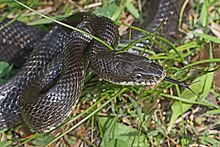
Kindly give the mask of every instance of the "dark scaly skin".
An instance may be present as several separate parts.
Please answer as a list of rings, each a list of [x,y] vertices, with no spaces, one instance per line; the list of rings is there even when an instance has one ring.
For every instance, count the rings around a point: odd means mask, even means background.
[[[157,33],[160,37],[161,36],[174,43],[176,41],[179,31],[178,33],[179,16],[182,6],[185,0],[156,0],[158,1],[153,1],[155,10],[152,15],[151,21],[148,22],[144,21],[142,25],[142,29],[147,30],[150,32],[154,32],[155,29],[161,26],[162,26]],[[137,44],[137,46],[144,47],[149,43],[144,41],[142,42]],[[144,35],[139,32],[137,33],[135,33],[135,37],[138,38],[142,37]],[[156,48],[156,51],[162,52],[162,50],[158,48]],[[166,21],[163,20],[167,19],[166,20]]]
[[[30,81],[30,85],[22,91],[19,100],[19,104],[21,113],[25,121],[29,127],[39,132],[47,131],[52,129],[64,121],[78,101],[80,96],[83,85],[85,68],[84,64],[85,62],[85,54],[84,53],[92,38],[89,37],[78,32],[73,31],[70,36],[64,49],[58,57],[47,65],[43,70],[39,72],[37,76]],[[87,32],[91,34],[95,35],[110,45],[114,47],[117,45],[119,35],[118,32],[117,27],[112,21],[108,19],[103,17],[99,17],[92,15],[85,18],[77,27],[78,28]],[[57,66],[57,62],[61,62],[62,68],[58,79],[54,86],[45,91],[44,86],[43,87],[41,83],[47,83],[43,85],[47,85],[49,83],[41,80],[48,79],[54,79],[54,75],[58,75],[50,72]],[[112,34],[107,34],[109,29],[111,30]]]
[[[1,86],[0,87],[0,128],[10,127],[15,125],[21,122],[20,112],[18,110],[18,97],[21,91],[27,84],[30,79],[44,66],[60,52],[66,42],[67,35],[63,29],[59,27],[55,26],[48,34],[46,34],[40,42],[40,44],[36,45],[34,50],[31,54],[31,55],[18,74],[10,79],[8,82]]]
[[[6,61],[10,63],[19,68],[21,67],[29,56],[32,51],[39,40],[41,38],[46,34],[45,32],[41,30],[27,25],[21,22],[17,21],[14,22],[8,26],[4,27],[5,25],[11,21],[11,19],[4,19],[4,21],[0,23],[0,28],[2,28],[0,31],[0,60]]]
[[[0,61],[6,61],[16,67],[21,68],[30,55],[34,48],[39,43],[46,33],[46,32],[39,29],[25,24],[16,20],[14,22],[7,26],[7,24],[13,19],[7,19],[7,18],[0,22]],[[72,26],[75,26],[79,24],[82,20],[84,15],[89,15],[89,13],[79,13],[79,14],[71,16],[66,19],[63,20],[63,22]],[[69,34],[70,32],[71,31],[67,28],[62,28],[65,29]]]
[[[162,36],[167,39],[170,40],[173,38],[178,30],[178,21],[181,8],[181,7],[185,0],[160,0],[157,5],[157,11],[149,25],[145,26],[143,26],[143,29],[145,29],[151,32],[153,32],[155,28],[159,27],[164,20],[166,17],[167,19],[162,26],[161,30],[157,33],[161,36]]]
[[[84,73],[83,72],[84,66],[82,62],[85,48],[89,45],[90,51],[89,58],[96,72],[102,77],[108,81],[115,83],[119,82],[120,83],[125,81],[120,81],[122,75],[118,72],[124,73],[129,72],[133,74],[127,78],[127,84],[131,79],[134,80],[135,73],[141,73],[143,72],[142,68],[146,68],[150,70],[149,74],[144,74],[146,84],[154,84],[161,81],[165,76],[164,72],[162,67],[145,58],[144,61],[141,56],[139,63],[136,59],[138,56],[127,53],[118,54],[117,52],[110,52],[114,55],[117,55],[116,61],[109,63],[108,67],[116,69],[104,72],[103,69],[97,69],[103,67],[100,60],[95,60],[100,56],[97,52],[109,52],[107,51],[101,50],[106,48],[96,41],[88,42],[92,40],[86,36],[73,31],[66,46],[65,35],[63,37],[61,32],[67,34],[66,29],[58,32],[62,37],[57,38],[52,36],[51,38],[44,37],[44,39],[53,40],[50,43],[45,41],[45,44],[39,43],[19,74],[13,78],[4,85],[0,87],[0,128],[3,128],[13,126],[23,119],[27,123],[29,127],[39,132],[52,129],[58,125],[67,117],[70,112],[71,108],[75,105],[79,98],[81,89],[83,84]],[[86,29],[85,24],[80,24],[83,30],[98,36],[109,44],[113,46],[117,45],[117,41],[118,35],[113,23],[108,20],[98,23],[101,20],[106,18],[95,17],[91,19]],[[120,68],[127,62],[134,63],[139,64],[125,70]],[[105,31],[106,21],[109,27],[113,24],[114,28],[108,31],[111,27],[106,30]],[[46,52],[53,54],[50,59],[43,59],[47,57]],[[50,46],[58,49],[52,49],[57,53],[52,53]],[[112,59],[111,55],[106,57],[106,60]],[[107,78],[111,76],[114,77],[114,80]],[[76,47],[76,51],[72,49],[72,46]],[[48,64],[47,64],[51,59],[55,59]],[[44,48],[46,43],[48,50]],[[39,52],[39,46],[41,46],[41,52]],[[52,29],[61,28],[57,26]],[[127,61],[128,57],[129,60],[133,58],[134,60]],[[134,81],[137,83],[143,83],[139,81]],[[23,118],[21,118],[20,111],[21,111]],[[101,31],[96,31],[98,27]],[[58,53],[62,51],[62,55],[62,56]],[[97,19],[95,23],[92,20]],[[82,46],[81,42],[84,42],[83,47]],[[98,64],[99,68],[94,66]],[[57,41],[62,38],[64,40]],[[58,54],[57,58],[53,58]],[[126,62],[122,61],[126,58]],[[64,92],[66,94],[64,99]],[[112,31],[116,32],[112,34]],[[58,43],[64,43],[61,45]],[[56,70],[53,72],[49,71]],[[63,50],[63,45],[65,49]],[[59,107],[54,107],[55,105]],[[18,111],[18,106],[20,107]]]
[[[34,47],[34,51],[33,51],[28,59],[25,63],[26,64],[22,63],[26,58],[21,58],[23,61],[18,63],[23,66],[17,74],[4,84],[5,85],[0,86],[0,129],[12,127],[20,123],[22,120],[18,106],[18,97],[20,94],[22,89],[28,85],[30,79],[36,75],[45,65],[60,53],[67,41],[67,37],[71,31],[69,29],[62,27],[58,25],[53,27],[51,31],[46,34],[43,38],[33,39],[31,37],[35,38],[35,36],[42,36],[37,34],[37,29],[19,22],[15,20],[15,22],[5,28],[0,32],[0,36],[5,36],[8,40],[4,44],[3,37],[0,45],[5,53],[1,54],[3,57],[3,54],[7,54],[7,56],[13,58],[7,58],[12,62],[14,58],[14,53],[24,48],[15,48],[15,51],[13,51],[15,46],[19,46],[19,43],[21,43],[20,47],[25,45],[23,44],[29,44],[29,47]],[[66,23],[73,24],[73,26],[77,25],[79,21],[83,19],[82,15],[87,15],[87,13],[83,13],[78,15],[72,16],[68,19],[68,18],[63,21]],[[23,37],[27,39],[22,43],[18,37],[16,38],[13,36],[21,36],[22,33]],[[8,48],[11,42],[15,42],[15,44]],[[1,26],[6,25],[4,24],[10,20],[5,20]],[[12,55],[8,56],[9,53],[12,53]],[[38,33],[40,34],[43,32],[39,31]],[[22,28],[20,30],[18,26]],[[5,32],[9,32],[6,35]]]

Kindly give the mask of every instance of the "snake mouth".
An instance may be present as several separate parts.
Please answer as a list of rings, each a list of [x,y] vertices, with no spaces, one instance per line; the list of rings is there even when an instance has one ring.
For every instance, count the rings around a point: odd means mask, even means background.
[[[118,82],[114,82],[110,80],[106,80],[109,82],[114,84],[123,85],[134,85],[138,86],[143,85],[155,85],[163,81],[166,77],[166,73],[164,70],[158,79],[158,76],[155,76],[155,75],[150,79],[140,81],[136,82],[138,81],[126,81]]]
[[[160,76],[158,80],[156,76],[154,76],[154,78],[147,81],[145,81],[145,85],[155,85],[163,81],[166,76],[166,72],[163,70],[161,75]],[[141,82],[141,85],[143,85],[143,82]]]
[[[162,73],[161,78],[160,76],[159,80],[156,81],[156,85],[157,84],[163,81],[166,76],[166,74],[165,69]]]

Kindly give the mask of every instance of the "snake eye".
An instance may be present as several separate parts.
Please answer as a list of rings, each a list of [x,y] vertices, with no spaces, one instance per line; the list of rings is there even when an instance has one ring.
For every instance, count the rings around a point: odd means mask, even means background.
[[[140,74],[135,74],[134,78],[137,82],[138,81],[142,80],[142,75]]]

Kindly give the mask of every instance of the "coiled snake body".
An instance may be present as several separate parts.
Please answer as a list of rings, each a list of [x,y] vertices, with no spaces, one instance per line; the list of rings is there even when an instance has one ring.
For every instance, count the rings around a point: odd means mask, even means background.
[[[50,130],[57,126],[65,120],[79,99],[83,85],[85,73],[85,66],[87,61],[96,73],[104,80],[119,84],[124,84],[153,85],[162,81],[165,77],[165,72],[161,66],[144,57],[131,54],[132,53],[120,53],[111,50],[101,43],[84,34],[74,31],[68,29],[58,25],[54,26],[50,32],[46,33],[16,21],[7,27],[2,29],[0,33],[0,51],[4,53],[0,58],[15,63],[19,66],[23,63],[16,62],[18,58],[25,60],[23,54],[19,49],[19,54],[13,53],[18,51],[13,51],[10,57],[5,50],[10,44],[12,48],[21,48],[23,52],[28,52],[30,56],[25,63],[18,74],[13,77],[6,83],[0,87],[0,129],[13,126],[23,121],[32,129],[38,132],[42,132]],[[87,32],[99,38],[114,48],[117,46],[119,38],[117,27],[110,19],[86,13],[81,13],[79,18],[76,16],[71,16],[63,21],[71,25],[77,25],[70,22],[74,19],[78,18],[77,28]],[[0,25],[1,27],[10,20],[5,19]],[[35,49],[30,53],[29,48]],[[18,27],[22,29],[17,30]],[[42,38],[40,41],[36,41]]]

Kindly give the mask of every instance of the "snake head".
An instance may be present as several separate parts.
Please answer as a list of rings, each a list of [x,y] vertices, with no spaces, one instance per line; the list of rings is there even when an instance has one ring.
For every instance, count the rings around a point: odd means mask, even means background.
[[[163,68],[159,65],[145,57],[136,55],[129,53],[125,53],[110,52],[106,53],[102,53],[102,56],[96,56],[92,62],[92,66],[96,73],[103,79],[112,83],[123,85],[154,85],[162,81],[165,77],[165,72]]]
[[[152,61],[147,58],[142,56],[138,56],[130,53],[120,53],[115,56],[117,60],[114,62],[113,63],[113,68],[115,72],[115,79],[117,79],[117,81],[115,81],[115,83],[123,85],[154,85],[162,81],[165,77],[165,72],[163,68],[158,64]]]

